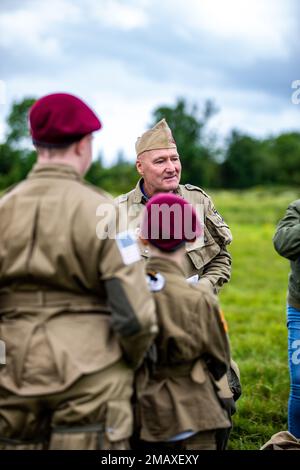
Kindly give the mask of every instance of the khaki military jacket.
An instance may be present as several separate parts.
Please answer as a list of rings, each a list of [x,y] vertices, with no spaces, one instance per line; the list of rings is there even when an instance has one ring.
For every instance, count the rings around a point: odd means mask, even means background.
[[[300,309],[300,239],[299,235],[300,225],[300,198],[299,200],[294,201],[289,205],[284,217],[278,223],[273,239],[274,246],[277,252],[282,256],[290,260],[291,271],[289,275],[288,291],[287,302],[296,309]]]
[[[21,395],[41,395],[64,390],[82,375],[101,370],[125,357],[130,367],[136,367],[141,361],[157,329],[154,304],[144,279],[144,263],[134,255],[132,259],[126,257],[115,240],[104,236],[108,219],[113,220],[115,212],[113,201],[104,194],[84,183],[74,169],[67,165],[43,165],[37,164],[26,179],[0,199],[0,338],[6,344],[6,365],[0,367],[0,386]],[[99,207],[105,210],[106,216],[99,220],[96,213]]]
[[[198,216],[204,225],[204,236],[199,238],[193,243],[186,243],[186,249],[187,255],[184,261],[184,267],[185,276],[188,278],[196,275],[200,277],[200,282],[212,286],[217,290],[226,282],[230,279],[231,267],[231,257],[227,250],[227,245],[231,243],[232,237],[229,227],[215,209],[212,201],[208,195],[201,189],[192,185],[187,184],[185,185],[179,185],[176,193],[184,198],[192,204],[197,210]],[[116,199],[116,203],[120,210],[121,217],[120,222],[121,226],[120,230],[124,230],[127,227],[134,231],[138,230],[144,206],[147,201],[141,190],[141,181],[140,179],[135,188],[128,193],[120,196]],[[142,255],[146,258],[150,257],[148,248],[142,247]]]
[[[229,367],[230,353],[227,338],[216,298],[204,285],[194,285],[187,283],[183,269],[173,261],[153,256],[147,265],[147,270],[156,305],[159,325],[159,333],[155,341],[155,346],[138,375],[137,386],[138,405],[141,427],[141,438],[148,441],[165,441],[183,431],[203,431],[229,427],[230,423],[218,399],[216,381],[223,377]]]

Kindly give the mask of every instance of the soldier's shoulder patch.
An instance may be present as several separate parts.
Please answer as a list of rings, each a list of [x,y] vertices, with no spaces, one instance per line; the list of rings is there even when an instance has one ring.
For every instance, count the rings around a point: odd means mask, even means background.
[[[165,279],[163,275],[158,272],[151,271],[147,271],[147,273],[146,278],[149,289],[152,292],[157,292],[162,290],[165,285]]]
[[[205,197],[209,198],[208,194],[201,188],[194,185],[189,184],[185,184],[184,186],[187,190],[192,191],[198,191],[202,193]]]
[[[116,242],[123,260],[124,264],[128,265],[136,262],[141,259],[140,252],[136,239],[133,233],[129,231],[125,231],[117,234],[116,237]]]

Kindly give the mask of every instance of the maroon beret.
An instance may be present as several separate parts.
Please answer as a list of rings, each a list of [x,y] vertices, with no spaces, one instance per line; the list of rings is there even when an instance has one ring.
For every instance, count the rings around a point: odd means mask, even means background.
[[[93,111],[80,99],[72,95],[65,93],[55,93],[43,97],[34,103],[29,112],[29,121],[33,144],[52,147],[64,146],[79,140],[86,135],[100,129],[102,126],[100,121]]]
[[[202,226],[196,214],[195,210],[191,204],[183,198],[172,193],[161,193],[152,197],[146,206],[141,226],[141,234],[143,238],[148,240],[150,243],[163,251],[169,252],[174,251],[178,248],[185,242],[192,242],[203,233]]]

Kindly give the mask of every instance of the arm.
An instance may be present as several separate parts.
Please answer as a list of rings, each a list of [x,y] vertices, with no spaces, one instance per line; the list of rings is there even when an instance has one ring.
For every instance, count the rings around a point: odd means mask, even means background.
[[[282,256],[291,260],[294,260],[300,256],[300,199],[290,204],[283,219],[278,223],[275,234],[273,238],[274,247],[278,253]]]
[[[223,285],[230,280],[231,272],[231,256],[228,252],[224,246],[223,250],[221,247],[220,253],[207,264],[204,268],[203,273],[200,279],[200,284],[206,284],[213,288],[217,293]]]
[[[201,327],[204,339],[204,355],[208,368],[216,380],[218,380],[228,371],[230,364],[230,350],[228,338],[225,328],[224,321],[221,314],[217,300],[215,296],[211,295],[207,292],[203,294],[198,307],[200,313],[199,318],[202,324]],[[206,315],[202,314],[206,311]]]
[[[226,223],[216,210],[210,198],[207,199],[209,201],[205,216],[205,220],[206,226],[210,234],[213,238],[215,242],[220,248],[220,250],[218,254],[210,260],[208,264],[204,266],[203,274],[202,274],[200,282],[205,283],[209,282],[218,291],[222,286],[222,285],[230,280],[231,272],[231,256],[227,250],[227,246],[232,242],[232,235],[230,229]]]
[[[133,261],[124,259],[116,239],[107,239],[103,241],[103,247],[100,256],[100,275],[105,284],[109,306],[111,307],[112,325],[114,330],[117,334],[127,360],[133,367],[138,367],[142,361],[145,354],[152,342],[158,330],[157,326],[154,302],[148,289],[145,278],[144,269],[144,264],[141,260],[137,260],[138,256]]]

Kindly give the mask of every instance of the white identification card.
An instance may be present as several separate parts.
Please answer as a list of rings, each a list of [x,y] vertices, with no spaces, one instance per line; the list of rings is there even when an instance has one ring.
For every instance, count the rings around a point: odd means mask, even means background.
[[[186,279],[187,282],[193,284],[197,284],[199,280],[199,275],[197,274],[194,275]]]
[[[127,231],[117,234],[116,239],[117,244],[123,260],[124,264],[128,265],[138,261],[141,259],[140,251],[137,243],[135,238],[133,234]]]

